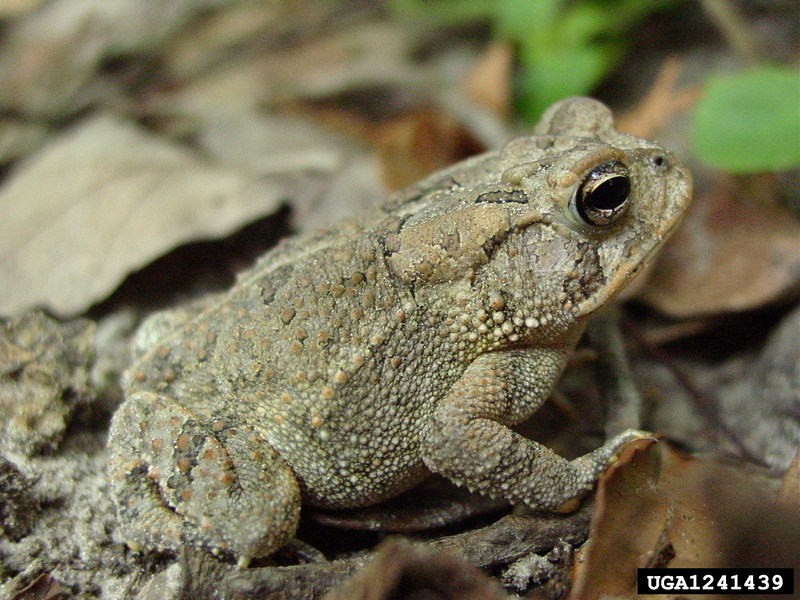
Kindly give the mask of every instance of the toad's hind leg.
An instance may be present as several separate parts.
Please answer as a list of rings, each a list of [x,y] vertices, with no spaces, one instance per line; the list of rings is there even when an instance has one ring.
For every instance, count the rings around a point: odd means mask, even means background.
[[[164,397],[150,393],[138,393],[131,396],[116,413],[112,422],[109,439],[111,454],[109,469],[112,495],[116,504],[121,530],[133,549],[178,548],[184,544],[205,547],[215,552],[223,550],[233,553],[241,565],[246,565],[251,558],[266,555],[285,544],[296,531],[299,517],[300,495],[298,484],[292,472],[276,451],[244,426],[237,428],[221,420],[209,423],[201,422],[190,412]]]

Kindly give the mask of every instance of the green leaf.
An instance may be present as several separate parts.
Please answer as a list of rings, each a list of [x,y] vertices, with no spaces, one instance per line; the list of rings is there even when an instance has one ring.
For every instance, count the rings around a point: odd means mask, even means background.
[[[617,63],[626,44],[626,33],[640,20],[649,13],[671,7],[686,0],[389,0],[388,5],[394,16],[411,21],[415,20],[438,25],[452,25],[478,19],[492,19],[496,36],[512,42],[517,51],[519,67],[515,83],[516,102],[521,118],[534,122],[548,105],[566,96],[587,94]]]
[[[547,56],[539,55],[536,60],[528,60],[526,69],[521,73],[517,83],[518,110],[524,119],[534,121],[551,104],[566,97],[585,94],[605,75],[612,59],[613,49],[607,47],[591,46],[555,49]]]
[[[609,8],[591,4],[575,5],[570,12],[565,14],[560,25],[560,34],[565,45],[584,45],[593,43],[596,38],[609,31],[610,23],[614,20],[607,14]]]
[[[564,0],[500,0],[496,13],[496,28],[501,35],[524,43],[527,40],[545,35],[557,20],[564,7]]]
[[[717,167],[736,173],[744,173],[786,169],[800,165],[800,75],[796,69],[777,67],[762,67],[711,80],[706,86],[705,93],[694,110],[693,139],[695,153],[703,160]]]
[[[625,32],[649,12],[666,8],[686,0],[499,0],[496,24],[499,33],[516,42],[520,69],[515,82],[516,102],[518,112],[525,121],[535,121],[549,104],[566,96],[587,94],[616,64],[626,44]]]

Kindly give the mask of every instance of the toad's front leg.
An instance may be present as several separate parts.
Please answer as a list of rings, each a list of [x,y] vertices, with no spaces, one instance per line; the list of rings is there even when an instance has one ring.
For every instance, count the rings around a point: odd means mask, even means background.
[[[484,354],[471,364],[460,379],[437,405],[422,437],[423,460],[430,469],[473,491],[524,503],[532,507],[556,511],[570,510],[576,506],[576,500],[591,489],[597,478],[626,443],[650,435],[629,429],[596,450],[573,461],[568,461],[544,446],[515,433],[508,426],[528,418],[546,399],[565,364],[566,353],[556,349],[538,349],[526,349]]]
[[[166,398],[152,393],[135,393],[128,398],[113,418],[109,439],[111,454],[109,469],[112,494],[116,503],[121,530],[131,547],[144,549],[163,548],[177,549],[184,544],[231,552],[245,566],[251,558],[268,554],[286,543],[296,531],[299,517],[300,495],[297,482],[291,470],[274,450],[244,425],[238,426],[221,419],[203,422],[189,411]]]

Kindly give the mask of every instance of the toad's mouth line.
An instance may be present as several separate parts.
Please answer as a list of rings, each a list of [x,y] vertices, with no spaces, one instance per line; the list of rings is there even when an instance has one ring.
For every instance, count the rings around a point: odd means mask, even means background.
[[[659,241],[644,251],[638,249],[635,257],[629,263],[633,266],[620,268],[606,283],[602,291],[579,303],[576,308],[575,317],[586,317],[614,298],[625,289],[640,272],[659,252],[681,223],[682,217],[673,221],[660,236]]]

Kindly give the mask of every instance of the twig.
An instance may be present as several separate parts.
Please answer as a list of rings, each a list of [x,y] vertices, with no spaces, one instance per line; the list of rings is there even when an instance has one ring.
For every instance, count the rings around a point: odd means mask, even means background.
[[[751,34],[747,25],[735,6],[729,0],[701,0],[701,4],[706,12],[725,38],[728,44],[751,65],[757,63],[760,52],[755,38]]]
[[[509,515],[484,528],[441,538],[428,542],[434,549],[458,554],[474,565],[480,567],[490,567],[509,563],[532,552],[538,553],[552,548],[560,538],[574,545],[582,543],[587,538],[592,507],[590,503],[585,503],[580,509],[568,515]],[[226,598],[261,600],[290,600],[319,598],[329,589],[344,579],[367,562],[371,556],[359,557],[328,562],[280,567],[270,567],[241,570],[229,574],[222,583]]]
[[[709,427],[718,431],[736,447],[741,456],[757,464],[766,466],[762,459],[755,455],[746,448],[736,433],[721,419],[717,405],[708,395],[697,388],[691,378],[672,358],[669,354],[649,342],[635,323],[625,320],[626,330],[639,346],[656,360],[668,368],[677,382],[692,399],[705,419]]]
[[[605,429],[606,438],[609,439],[628,429],[639,429],[641,425],[641,398],[627,357],[623,337],[620,330],[621,316],[617,306],[602,311],[590,321],[587,331],[591,343],[598,352],[597,367],[600,384],[607,401],[608,408]]]

